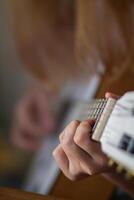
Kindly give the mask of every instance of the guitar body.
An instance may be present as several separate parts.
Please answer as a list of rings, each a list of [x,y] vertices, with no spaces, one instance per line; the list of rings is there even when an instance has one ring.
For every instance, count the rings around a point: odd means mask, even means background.
[[[10,200],[8,199],[13,200],[38,200],[36,199],[41,200],[64,200],[66,199],[57,198],[48,196],[40,195],[33,193],[26,192],[18,189],[8,188],[4,187],[0,187],[0,199],[3,200]]]
[[[63,197],[78,200],[85,199],[83,200],[94,199],[102,199],[104,200],[109,198],[112,192],[114,185],[108,181],[101,176],[99,175],[91,177],[82,181],[74,182],[73,182],[69,180],[61,173],[58,178],[53,188],[50,193],[51,194],[55,196]],[[123,95],[125,92],[134,90],[134,71],[130,68],[126,68],[123,73],[118,76],[120,77],[115,78],[115,76],[114,72],[109,73],[111,72],[108,71],[102,81],[102,83],[97,93],[96,97],[99,98],[105,97],[104,96],[107,91],[117,93],[115,94]]]
[[[113,185],[101,176],[99,175],[94,176],[81,181],[73,182],[68,179],[61,173],[58,178],[53,188],[50,193],[50,195],[52,195],[56,197],[62,197],[75,200],[80,200],[85,199],[83,200],[94,199],[101,199],[106,200],[110,197],[113,190]]]

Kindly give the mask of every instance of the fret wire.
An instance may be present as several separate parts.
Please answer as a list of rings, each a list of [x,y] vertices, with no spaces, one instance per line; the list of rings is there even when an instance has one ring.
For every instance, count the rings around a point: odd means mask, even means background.
[[[95,126],[94,124],[93,131],[94,131],[97,125],[103,111],[107,103],[107,99],[104,99],[104,101],[103,110],[102,108],[98,115],[96,119]]]
[[[96,106],[97,110],[96,108],[96,114],[100,112],[101,107],[102,103],[102,100],[100,99],[99,98],[96,102]],[[89,112],[88,118],[91,117],[92,118],[94,113],[92,111],[91,115]]]
[[[98,111],[96,113],[96,118],[98,116],[101,111],[103,103],[103,101],[101,100],[98,106]]]
[[[103,99],[102,99],[98,101],[97,110],[96,108],[95,115],[96,113],[95,117],[97,117],[101,110],[103,106],[103,101],[104,103]]]
[[[89,105],[89,107],[87,111],[87,119],[90,111],[92,113],[91,111],[92,107],[94,104],[95,100],[93,100]]]
[[[86,104],[85,105],[83,104],[84,109],[83,107],[84,110],[79,116],[82,118],[88,119],[92,118],[97,120],[100,116],[105,107],[105,106],[107,102],[107,100],[105,99],[96,99],[98,100],[94,100],[90,103],[88,104],[90,105]]]
[[[90,111],[89,109],[88,111],[89,115],[88,113],[88,118],[92,118],[93,113],[98,109],[98,100],[94,101],[94,102],[91,108],[90,107]]]
[[[104,101],[105,103],[104,99],[102,99],[100,104],[99,105],[99,109],[96,111],[95,116],[96,118],[98,115],[100,111],[101,113],[101,109],[103,109],[104,105]],[[99,112],[98,113],[98,111],[99,111]]]
[[[88,106],[86,110],[85,109],[83,113],[82,111],[81,117],[83,117],[87,118],[87,117],[90,109],[90,113],[92,113],[94,109],[93,106],[93,100],[92,102],[88,104]]]
[[[98,106],[98,110],[97,108],[95,113],[92,114],[94,114],[93,117],[94,118],[97,120],[97,119],[100,115],[100,114],[102,111],[104,107],[105,102],[103,98],[99,103]]]
[[[93,112],[90,113],[92,114],[89,113],[88,117],[92,116],[91,117],[91,118],[95,118],[96,114],[98,110],[97,106],[96,108],[94,108]]]
[[[93,114],[93,115],[96,120],[97,114],[99,110],[98,109],[100,108],[97,108]]]
[[[106,104],[105,103],[105,99],[102,99],[102,103],[101,103],[99,112],[97,117],[100,117],[101,114],[104,109],[104,108]]]

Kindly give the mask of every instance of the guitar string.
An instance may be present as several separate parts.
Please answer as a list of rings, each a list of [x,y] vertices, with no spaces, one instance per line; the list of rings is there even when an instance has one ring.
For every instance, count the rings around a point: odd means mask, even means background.
[[[98,123],[102,113],[106,105],[107,101],[107,99],[102,99],[102,103],[101,108],[97,115],[96,119],[95,124],[92,131],[94,132],[95,129]]]
[[[88,117],[91,118],[89,117],[93,118],[92,117],[96,119],[97,118],[99,117],[105,106],[106,102],[106,100],[102,99],[100,100],[99,100],[93,104],[93,105],[89,111],[88,109],[89,114]],[[93,110],[94,111],[91,110],[92,108]]]
[[[92,102],[88,104],[86,103],[82,105],[82,109],[80,113],[78,118],[82,121],[88,119],[95,119],[95,123],[93,129],[94,131],[98,123],[102,113],[106,105],[107,101],[107,99],[96,99],[98,100],[93,100]],[[86,109],[86,113],[85,111]]]
[[[87,119],[95,119],[96,121],[94,126],[93,129],[94,130],[97,124],[104,109],[107,102],[107,99],[96,99],[98,100],[94,100],[90,103],[89,104],[88,108],[86,112],[83,116],[84,117],[86,118],[87,115]],[[81,115],[82,116],[82,112]]]
[[[93,117],[93,113],[96,112],[95,118],[99,110],[101,102],[101,100],[96,100],[94,101],[93,101],[88,111],[88,118],[92,118]]]

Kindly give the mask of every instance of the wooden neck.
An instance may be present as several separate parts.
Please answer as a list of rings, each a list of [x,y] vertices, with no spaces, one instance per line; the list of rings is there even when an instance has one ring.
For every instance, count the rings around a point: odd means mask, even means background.
[[[81,107],[81,111],[78,117],[78,120],[82,121],[88,119],[93,119],[95,120],[95,124],[92,130],[93,133],[93,137],[92,137],[94,140],[99,141],[102,133],[104,129],[110,115],[113,109],[116,102],[116,100],[114,99],[111,98],[107,99],[98,99],[91,101],[93,102],[88,103],[84,103]]]

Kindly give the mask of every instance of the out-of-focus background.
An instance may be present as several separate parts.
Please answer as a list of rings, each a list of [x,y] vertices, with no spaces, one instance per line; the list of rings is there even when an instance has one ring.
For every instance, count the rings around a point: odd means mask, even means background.
[[[13,107],[16,102],[18,98],[20,98],[24,91],[25,91],[27,84],[28,83],[30,79],[30,75],[24,70],[23,69],[23,65],[20,60],[19,56],[16,50],[16,46],[15,45],[13,32],[11,30],[8,11],[7,6],[8,1],[1,0],[3,1],[0,1],[0,48],[0,97],[1,95],[0,102],[0,109],[5,122],[9,120]]]
[[[72,42],[70,39],[71,31],[68,32],[68,27],[72,27],[72,19],[67,26],[68,20],[62,11],[62,7],[55,12],[55,16],[61,8],[62,15],[65,20],[65,25],[64,20],[59,22],[60,26],[58,28],[63,36],[63,44],[62,43],[62,38],[58,34],[58,39],[61,43],[60,45],[55,37],[53,41],[57,43],[49,49],[49,44],[54,42],[49,41],[53,38],[53,32],[50,32],[50,39],[49,38],[49,34],[47,33],[48,41],[48,45],[46,39],[45,42],[47,43],[40,43],[41,38],[45,32],[42,32],[44,28],[38,31],[39,30],[34,29],[34,25],[40,26],[40,21],[34,21],[34,17],[31,13],[31,6],[34,10],[34,4],[38,6],[38,2],[34,1],[28,1],[31,3],[27,3],[27,1],[19,5],[18,1],[1,0],[0,3],[0,185],[5,186],[17,187],[21,187],[26,178],[34,153],[29,152],[15,146],[11,143],[10,138],[12,128],[13,124],[16,125],[18,121],[15,117],[16,108],[18,103],[25,95],[29,89],[29,85],[33,87],[33,83],[38,84],[39,80],[36,79],[26,68],[24,63],[29,64],[28,68],[33,68],[35,67],[37,76],[38,78],[38,65],[44,65],[44,63],[40,63],[40,59],[44,61],[44,55],[40,55],[43,53],[38,50],[38,43],[45,53],[46,57],[45,58],[50,56],[58,58],[58,62],[56,62],[55,63],[55,59],[49,59],[47,66],[45,62],[45,64],[48,68],[48,73],[53,74],[52,79],[55,78],[57,83],[62,76],[62,73],[67,74],[69,67],[70,69],[68,62],[66,67],[63,67],[64,59],[64,56],[59,56],[58,50],[59,48],[61,52],[65,51],[63,54],[66,57],[66,49],[71,55],[71,51],[64,47],[64,40],[69,49]],[[45,9],[49,6],[53,9],[58,8],[53,0],[49,3],[43,3]],[[41,6],[42,2],[40,0],[39,5],[39,10],[37,6],[37,16],[41,16],[38,13],[42,12],[44,17],[44,10],[41,10]],[[29,21],[31,14],[33,19],[31,22],[36,23],[32,26],[29,22],[27,27],[27,18]],[[57,63],[58,63],[61,68],[58,72],[59,74],[61,71],[61,76],[56,74],[57,70]],[[68,3],[63,4],[63,8],[67,6],[68,7]],[[42,18],[41,23],[44,23],[45,18]],[[16,31],[17,29],[19,37],[17,38]],[[39,35],[36,39],[36,30]],[[31,35],[30,39],[27,35],[29,35],[29,31]],[[44,77],[44,73],[40,74],[40,76]],[[66,38],[66,33],[70,35]],[[29,30],[29,25],[31,25],[31,29]],[[16,4],[18,6],[17,9],[15,8]],[[57,44],[62,46],[56,47]],[[65,26],[65,32],[63,27],[61,26]],[[52,28],[53,31],[58,30]],[[14,10],[12,10],[12,3],[13,7]],[[26,42],[25,39],[25,33],[26,35]],[[52,65],[55,66],[51,69]],[[20,53],[22,57],[20,59]],[[28,53],[28,59],[26,58]],[[53,48],[54,50],[54,56],[53,53]],[[16,38],[19,40],[17,42]],[[33,67],[32,64],[36,66]],[[33,40],[33,43],[30,41]],[[68,58],[65,59],[68,61]],[[47,32],[47,28],[45,31]],[[46,55],[48,51],[48,55]],[[69,61],[71,66],[71,62]]]
[[[28,166],[24,165],[28,162],[25,162],[26,154],[22,151],[20,151],[9,144],[8,140],[9,136],[8,134],[12,121],[12,117],[13,111],[17,102],[25,92],[27,88],[27,86],[31,79],[30,75],[23,69],[22,64],[16,50],[15,46],[14,37],[10,29],[9,16],[7,5],[8,1],[2,0],[0,2],[0,185],[4,186],[17,186],[19,187],[26,168]]]

